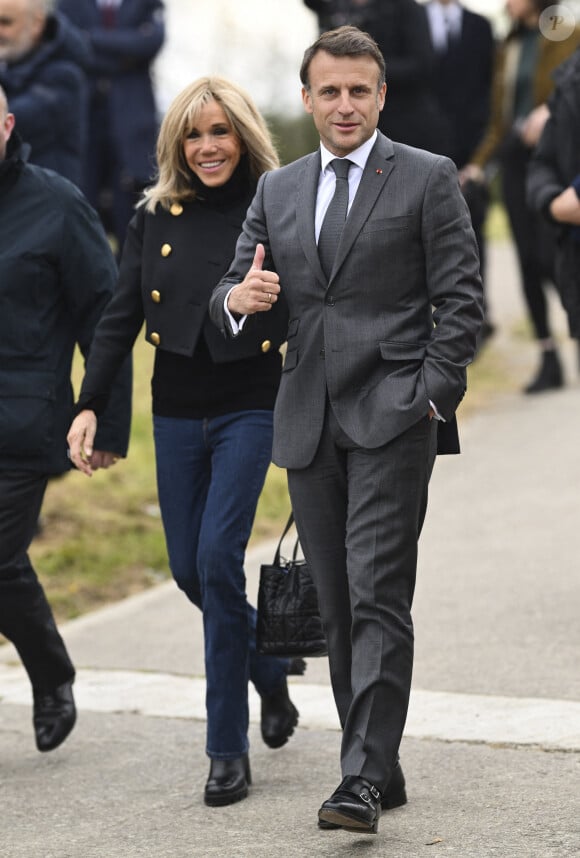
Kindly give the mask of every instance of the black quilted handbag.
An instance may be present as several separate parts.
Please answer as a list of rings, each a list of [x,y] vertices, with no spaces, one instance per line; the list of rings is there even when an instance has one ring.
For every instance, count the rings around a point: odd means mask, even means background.
[[[291,559],[287,560],[281,557],[282,542],[293,523],[292,512],[278,544],[273,563],[261,565],[257,612],[257,648],[261,654],[281,656],[323,656],[327,654],[326,641],[320,616],[316,590],[305,559],[297,559],[299,540],[297,536]]]

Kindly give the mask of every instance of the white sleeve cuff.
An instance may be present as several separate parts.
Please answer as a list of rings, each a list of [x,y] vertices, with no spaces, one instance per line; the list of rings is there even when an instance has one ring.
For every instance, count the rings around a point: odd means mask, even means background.
[[[434,405],[433,401],[429,400],[429,403],[434,412],[434,418],[442,422],[446,422],[444,418],[440,415],[435,404]]]
[[[236,320],[228,309],[228,300],[231,293],[235,287],[232,287],[227,294],[224,301],[224,311],[229,321],[233,336],[237,336],[242,330],[247,318],[247,314]]]

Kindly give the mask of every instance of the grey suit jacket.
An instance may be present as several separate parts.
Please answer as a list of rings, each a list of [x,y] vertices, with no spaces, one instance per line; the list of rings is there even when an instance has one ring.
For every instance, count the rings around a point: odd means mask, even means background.
[[[466,390],[466,367],[473,358],[476,336],[483,316],[478,254],[468,211],[458,185],[455,167],[449,159],[394,143],[380,133],[370,155],[343,232],[330,281],[325,278],[318,256],[314,224],[316,195],[320,171],[319,151],[262,177],[238,241],[232,266],[215,290],[210,301],[210,316],[227,337],[232,332],[222,306],[228,290],[243,279],[252,263],[257,242],[263,243],[267,252],[263,268],[277,271],[289,311],[286,355],[274,417],[274,462],[281,467],[304,468],[311,462],[321,436],[327,394],[341,427],[353,441],[364,448],[379,448],[428,414],[430,399],[446,421],[454,421],[454,413]]]

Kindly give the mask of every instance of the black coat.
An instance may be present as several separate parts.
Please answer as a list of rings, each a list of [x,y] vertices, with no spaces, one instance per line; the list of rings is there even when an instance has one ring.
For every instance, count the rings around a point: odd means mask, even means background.
[[[53,170],[81,186],[86,134],[87,85],[83,66],[87,56],[81,37],[65,18],[55,13],[47,18],[43,39],[40,45],[20,61],[0,67],[0,84],[4,89],[20,135],[31,147],[30,162]]]
[[[555,74],[556,88],[549,102],[551,114],[530,162],[528,173],[527,188],[529,204],[537,211],[541,212],[553,223],[549,210],[550,202],[580,176],[580,48],[561,66]],[[580,339],[580,228],[558,223],[558,235],[555,265],[555,280],[568,316],[571,335]]]
[[[385,105],[380,115],[378,126],[383,133],[394,141],[436,152],[441,151],[436,101],[431,87],[435,60],[425,8],[415,0],[383,0],[378,4],[371,34],[377,42],[385,59],[387,90]]]
[[[71,367],[75,345],[87,356],[98,319],[111,297],[116,279],[116,266],[99,220],[80,192],[69,182],[51,171],[27,164],[18,139],[14,134],[8,145],[7,160],[0,162],[0,419],[0,470],[26,469],[47,474],[59,474],[69,469],[66,437],[73,415],[73,391],[71,381]],[[131,364],[126,364],[116,386],[110,408],[100,423],[95,448],[125,455],[128,446],[131,400]]]
[[[157,348],[180,355],[192,356],[200,336],[204,336],[214,363],[225,363],[269,353],[284,343],[287,327],[287,310],[283,298],[268,312],[248,317],[245,335],[234,340],[226,339],[210,321],[207,311],[212,290],[226,272],[233,257],[246,206],[229,217],[226,212],[209,212],[201,203],[194,201],[172,206],[170,211],[158,206],[154,215],[140,208],[130,223],[122,256],[118,289],[99,325],[79,400],[79,409],[87,405],[98,413],[118,366],[132,348],[145,321],[145,338]]]
[[[451,40],[448,49],[442,53],[437,53],[432,85],[438,108],[438,130],[440,142],[437,152],[451,158],[459,169],[467,164],[486,131],[490,112],[490,101],[494,56],[494,42],[491,27],[487,19],[464,8],[462,12],[462,23],[461,32],[457,38]]]

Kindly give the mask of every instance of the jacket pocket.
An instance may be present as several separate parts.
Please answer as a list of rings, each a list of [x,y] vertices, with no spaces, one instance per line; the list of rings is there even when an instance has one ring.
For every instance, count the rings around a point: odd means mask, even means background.
[[[286,372],[295,368],[298,362],[298,350],[299,349],[295,348],[287,351],[284,360],[282,372]]]
[[[44,452],[46,447],[51,445],[54,439],[56,396],[55,378],[53,372],[43,371],[1,371],[0,376],[0,453],[5,455],[24,456],[37,455]]]
[[[410,361],[413,360],[424,360],[426,349],[426,344],[395,341],[381,341],[379,345],[381,357],[385,360]]]
[[[405,215],[382,218],[369,219],[362,228],[361,234],[390,231],[388,230],[407,230],[411,229],[415,221],[415,215]]]

